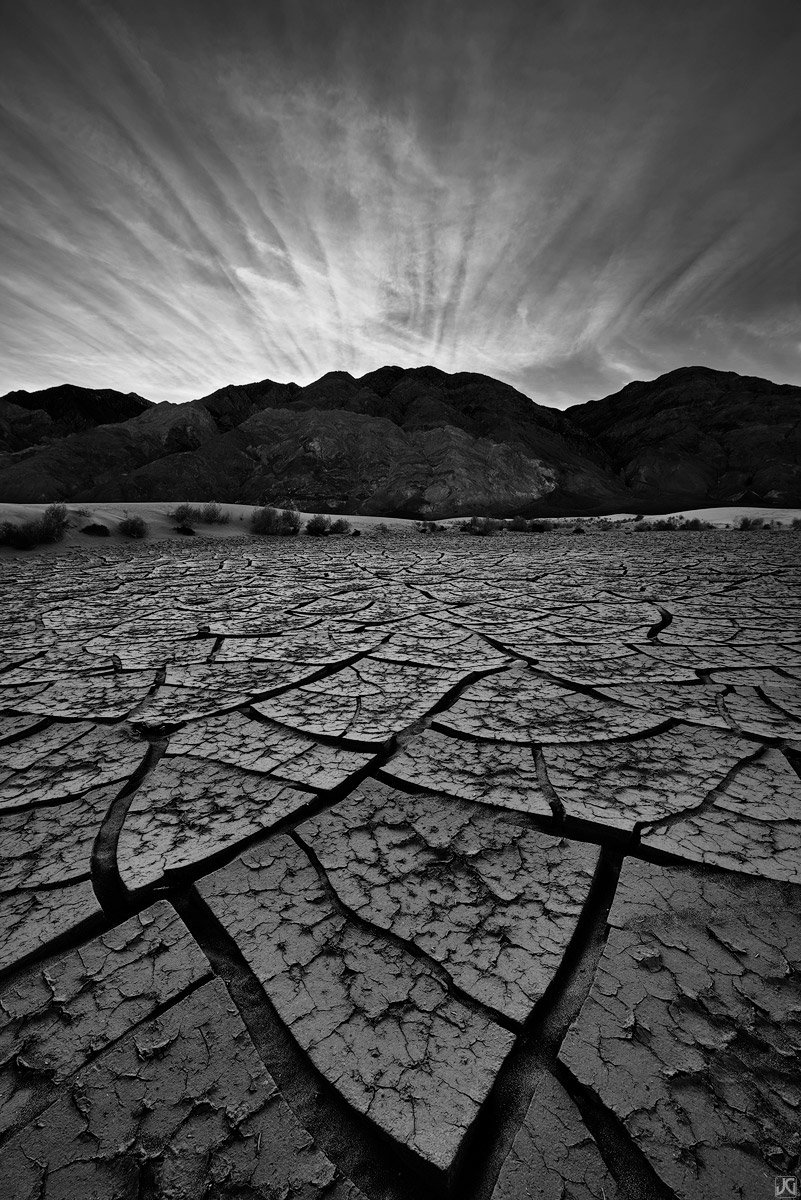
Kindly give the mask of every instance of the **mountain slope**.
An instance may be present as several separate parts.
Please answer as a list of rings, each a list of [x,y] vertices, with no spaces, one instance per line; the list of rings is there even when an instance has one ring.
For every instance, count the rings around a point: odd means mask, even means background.
[[[434,516],[478,511],[496,514],[657,510],[736,501],[801,504],[801,389],[702,368],[684,368],[649,382],[632,383],[615,395],[561,412],[534,403],[512,387],[483,375],[389,366],[359,378],[333,371],[305,387],[268,380],[225,388],[185,405],[153,404],[138,397],[121,397],[140,408],[134,416],[121,419],[120,393],[96,393],[99,407],[78,411],[76,397],[32,394],[25,412],[45,412],[50,404],[54,423],[87,420],[111,411],[111,421],[0,456],[0,498],[7,501],[205,499],[257,504],[294,502],[302,509],[391,515]]]
[[[0,400],[0,450],[12,452],[101,425],[123,422],[139,415],[152,406],[152,402],[133,393],[125,394],[109,389],[94,390],[73,385],[60,385],[32,393],[23,390],[10,392]]]
[[[626,484],[646,506],[659,505],[664,509],[695,506],[707,503],[745,503],[801,504],[801,388],[701,367],[679,368],[650,382],[634,382],[610,397],[569,408],[565,414],[603,448]]]

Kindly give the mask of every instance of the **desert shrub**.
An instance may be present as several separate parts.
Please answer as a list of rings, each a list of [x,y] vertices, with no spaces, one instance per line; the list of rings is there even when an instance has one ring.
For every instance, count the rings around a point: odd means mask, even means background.
[[[792,529],[797,530],[801,529],[801,518],[795,518],[792,520],[791,527]]]
[[[53,503],[47,507],[38,522],[41,533],[40,541],[45,542],[56,542],[62,539],[68,527],[69,521],[69,515],[66,505],[62,503]]]
[[[528,523],[524,517],[518,515],[514,517],[508,522],[507,527],[510,530],[516,532],[528,532]]]
[[[227,524],[230,520],[230,515],[224,511],[217,501],[207,502],[200,506],[195,506],[188,504],[182,504],[176,507],[170,515],[178,526],[192,526],[198,524]]]
[[[230,520],[230,514],[223,510],[221,506],[217,501],[207,502],[201,507],[201,522],[207,524],[227,524]]]
[[[635,523],[643,522],[644,518],[644,514],[636,514],[633,519]]]
[[[175,527],[175,532],[176,532],[182,535],[195,535],[195,530],[191,525],[185,524],[180,524]]]
[[[139,539],[146,537],[149,531],[147,524],[141,516],[131,516],[127,515],[118,523],[118,532],[130,538]]]
[[[635,523],[633,527],[634,531],[639,532],[646,532],[651,531],[652,527],[650,523],[643,520],[640,520]]]
[[[758,517],[754,517],[742,516],[737,526],[738,530],[747,531],[762,529],[765,523],[763,519]]]
[[[92,523],[81,528],[81,533],[89,536],[102,537],[106,537],[110,536],[110,531],[106,525],[99,523]]]
[[[169,514],[178,527],[189,527],[201,520],[202,513],[200,508],[187,504],[180,504]]]
[[[359,529],[354,529],[352,533],[353,538],[354,537],[360,537],[361,535],[361,530]]]
[[[573,535],[580,534],[585,534],[586,532],[585,527],[578,525],[573,528],[572,533]]]
[[[10,546],[16,549],[30,549],[41,543],[41,523],[37,519],[18,524],[11,522],[4,522],[0,527],[0,544]]]
[[[264,506],[253,510],[250,520],[252,532],[260,535],[271,536],[294,536],[299,532],[301,524],[300,517],[296,510],[285,509],[280,511],[269,506]]]
[[[488,517],[481,517],[473,516],[468,524],[462,526],[470,533],[479,536],[490,536],[497,533],[504,527],[504,523],[500,520]]]
[[[330,517],[324,514],[316,514],[307,521],[305,528],[306,535],[315,536],[327,536],[331,531],[332,522]]]
[[[281,515],[277,509],[267,506],[253,509],[251,514],[250,523],[252,532],[256,534],[276,536],[280,535]]]
[[[349,534],[351,531],[351,524],[346,518],[338,518],[331,524],[330,533],[336,535],[340,535]]]
[[[297,509],[293,508],[285,508],[281,510],[281,531],[284,536],[295,536],[299,534],[302,526],[302,520]]]
[[[62,503],[55,503],[48,506],[40,517],[26,521],[18,525],[11,522],[4,522],[0,529],[0,544],[9,545],[17,549],[29,549],[43,543],[53,543],[62,539],[68,526],[68,514],[66,506]]]
[[[550,532],[553,528],[552,522],[545,520],[532,520],[527,523],[527,531],[530,533],[541,533]]]

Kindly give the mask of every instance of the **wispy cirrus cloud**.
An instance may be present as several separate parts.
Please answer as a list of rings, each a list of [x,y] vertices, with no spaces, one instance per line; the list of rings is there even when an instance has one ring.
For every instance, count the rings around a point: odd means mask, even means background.
[[[0,91],[7,184],[0,214],[6,291],[2,314],[5,348],[0,390],[70,381],[136,390],[155,399],[185,400],[226,383],[268,377],[306,382],[332,368],[360,373],[391,361],[481,371],[507,380],[540,400],[561,405],[611,391],[631,379],[694,361],[801,382],[798,275],[801,241],[795,213],[801,166],[794,155],[801,104],[794,83],[801,23],[793,3],[716,0],[702,6],[679,1],[663,11],[631,0],[586,0],[538,5],[431,2],[323,4],[322,0],[141,3],[53,2],[15,13],[3,54]]]

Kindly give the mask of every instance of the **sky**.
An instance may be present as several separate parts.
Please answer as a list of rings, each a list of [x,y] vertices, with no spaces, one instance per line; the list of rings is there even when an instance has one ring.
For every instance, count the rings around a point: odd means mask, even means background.
[[[0,393],[66,382],[138,392],[152,400],[187,401],[224,385],[268,378],[305,384],[332,369],[361,374],[386,364],[484,372],[510,383],[537,401],[560,407],[612,393],[629,382],[692,363],[801,384],[801,2],[795,0],[246,0],[0,0],[0,142],[5,178],[0,194]]]

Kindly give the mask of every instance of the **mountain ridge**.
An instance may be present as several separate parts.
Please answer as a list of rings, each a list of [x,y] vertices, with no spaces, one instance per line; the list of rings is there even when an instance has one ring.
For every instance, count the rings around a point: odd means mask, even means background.
[[[359,377],[332,370],[306,386],[269,380],[229,385],[183,405],[155,404],[137,395],[65,385],[38,393],[10,393],[0,401],[0,499],[11,502],[182,499],[187,496],[245,503],[296,504],[305,510],[348,511],[374,515],[441,516],[483,511],[501,515],[660,509],[747,501],[801,505],[801,388],[705,367],[683,367],[650,381],[635,381],[609,396],[560,410],[536,403],[512,386],[478,373],[389,365]]]

